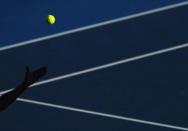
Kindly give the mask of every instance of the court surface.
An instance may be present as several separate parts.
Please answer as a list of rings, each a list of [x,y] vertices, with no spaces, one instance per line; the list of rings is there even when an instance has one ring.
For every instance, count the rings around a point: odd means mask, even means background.
[[[0,47],[0,56],[1,62],[0,66],[1,77],[0,82],[2,86],[0,91],[6,91],[12,88],[22,80],[25,66],[29,65],[34,69],[44,65],[48,68],[48,74],[39,82],[35,84],[29,89],[12,105],[5,111],[0,114],[0,129],[8,131],[14,130],[27,131],[37,130],[56,131],[97,131],[105,130],[112,131],[170,131],[177,130],[188,131],[188,68],[188,2],[176,4],[134,14],[93,25],[67,31],[55,35],[7,46]]]

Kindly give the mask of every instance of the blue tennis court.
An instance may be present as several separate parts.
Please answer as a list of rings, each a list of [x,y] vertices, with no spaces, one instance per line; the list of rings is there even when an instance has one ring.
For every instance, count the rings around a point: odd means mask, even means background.
[[[142,10],[116,18],[95,22],[81,27],[68,29],[63,32],[45,36],[14,44],[3,45],[0,49],[0,57],[1,89],[0,93],[5,92],[14,87],[23,78],[25,66],[28,65],[35,69],[41,66],[45,66],[49,69],[47,75],[40,81],[31,86],[20,98],[5,111],[0,114],[0,129],[8,131],[15,130],[26,130],[30,131],[34,130],[59,131],[84,131],[88,130],[93,131],[99,130],[118,131],[142,131],[170,131],[177,130],[188,131],[188,80],[187,76],[188,72],[188,52],[188,1],[178,2],[173,3],[157,4],[156,8]]]

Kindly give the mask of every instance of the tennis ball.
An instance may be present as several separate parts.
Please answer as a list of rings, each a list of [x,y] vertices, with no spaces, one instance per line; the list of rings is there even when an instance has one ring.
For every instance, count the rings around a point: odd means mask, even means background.
[[[47,18],[48,25],[49,24],[51,25],[54,24],[56,20],[55,18],[56,17],[52,15],[48,15]]]

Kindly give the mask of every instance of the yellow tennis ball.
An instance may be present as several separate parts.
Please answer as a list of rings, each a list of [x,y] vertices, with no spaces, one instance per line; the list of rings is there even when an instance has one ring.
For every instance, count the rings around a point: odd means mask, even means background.
[[[48,15],[47,18],[48,25],[49,24],[51,25],[54,24],[56,20],[55,18],[56,17],[52,15]]]

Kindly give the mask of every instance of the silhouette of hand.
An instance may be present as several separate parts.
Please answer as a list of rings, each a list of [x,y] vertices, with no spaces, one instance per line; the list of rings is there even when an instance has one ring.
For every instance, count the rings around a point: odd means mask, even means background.
[[[33,71],[30,71],[29,67],[27,66],[26,65],[26,69],[24,81],[27,85],[30,85],[36,82],[42,77],[46,74],[47,70],[46,67],[42,67]]]

